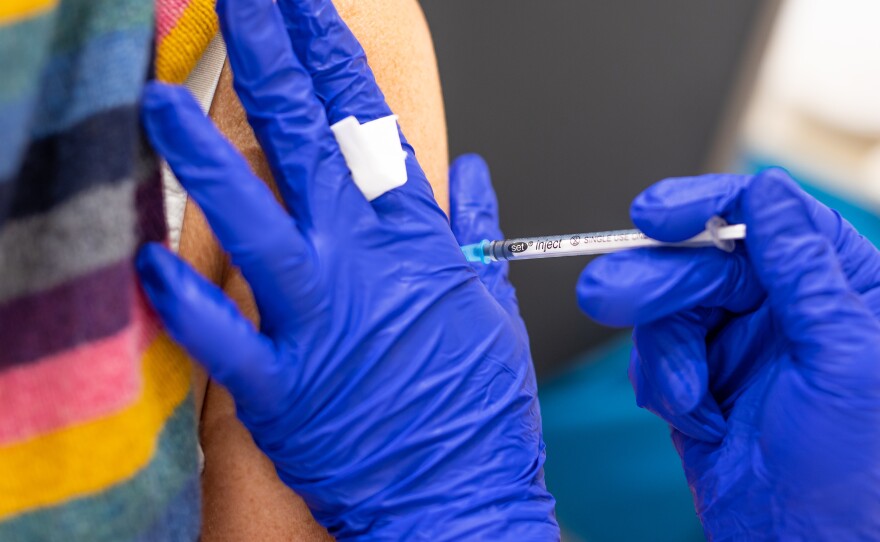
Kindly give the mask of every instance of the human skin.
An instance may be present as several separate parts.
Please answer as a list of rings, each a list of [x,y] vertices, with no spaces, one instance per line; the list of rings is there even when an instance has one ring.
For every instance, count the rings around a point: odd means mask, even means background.
[[[197,412],[201,413],[200,438],[205,456],[205,469],[202,477],[203,499],[203,541],[235,540],[296,541],[331,540],[330,536],[312,517],[304,502],[279,480],[272,464],[255,445],[250,435],[236,417],[233,401],[225,389],[207,379],[203,369],[195,365],[195,385]],[[370,64],[392,110],[398,115],[402,129],[415,150],[442,208],[448,212],[448,157],[443,103],[433,47],[427,25],[416,0],[335,0],[337,8],[365,49]],[[211,281],[221,286],[247,317],[256,323],[259,317],[247,284],[222,251],[197,206],[191,199],[187,202],[179,254]],[[220,129],[244,155],[257,175],[272,186],[271,173],[232,88],[232,74],[226,64],[209,114]]]

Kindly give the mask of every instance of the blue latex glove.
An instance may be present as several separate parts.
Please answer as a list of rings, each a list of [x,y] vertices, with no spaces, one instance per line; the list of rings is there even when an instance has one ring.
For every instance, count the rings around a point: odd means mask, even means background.
[[[492,185],[488,166],[479,155],[464,155],[457,159],[450,168],[449,188],[450,194],[450,219],[452,231],[460,245],[476,244],[486,239],[505,239],[499,225],[499,212],[497,199]],[[484,284],[492,295],[510,315],[514,324],[518,327],[523,340],[528,341],[525,325],[520,316],[515,290],[509,280],[509,265],[507,261],[502,261],[489,265],[478,263],[471,264]]]
[[[771,169],[754,176],[717,175],[662,181],[639,196],[631,207],[634,223],[648,235],[666,241],[679,241],[698,233],[713,214],[748,227],[746,246],[731,255],[714,249],[669,249],[633,251],[599,258],[584,271],[577,291],[582,306],[595,320],[614,325],[636,325],[630,375],[639,403],[669,421],[707,535],[713,540],[876,540],[880,534],[880,310],[880,254],[836,213],[803,193],[782,169]]]
[[[356,41],[327,0],[219,0],[217,7],[238,93],[271,166],[289,213],[283,209],[182,88],[153,84],[144,91],[143,120],[150,139],[205,214],[219,240],[251,285],[261,316],[261,331],[254,330],[221,292],[160,246],[144,247],[137,262],[146,291],[171,334],[232,394],[240,417],[261,449],[272,459],[282,480],[303,497],[318,520],[339,540],[549,540],[559,536],[543,474],[544,450],[534,374],[525,333],[507,298],[499,305],[465,260],[412,150],[406,143],[408,182],[369,203],[357,189],[328,125],[352,114],[362,122],[391,114]],[[463,198],[475,198],[476,191],[456,191],[458,216],[466,215]],[[492,198],[488,179],[477,176],[476,187]],[[472,229],[457,220],[460,235],[483,234]]]

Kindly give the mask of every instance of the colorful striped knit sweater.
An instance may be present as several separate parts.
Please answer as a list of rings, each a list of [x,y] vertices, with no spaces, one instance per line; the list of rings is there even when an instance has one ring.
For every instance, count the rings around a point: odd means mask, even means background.
[[[157,0],[156,31],[157,50],[156,73],[160,80],[176,83],[182,83],[195,66],[210,41],[218,32],[218,24],[214,9],[216,0]]]
[[[131,259],[139,243],[166,239],[158,164],[144,143],[139,129],[138,99],[149,68],[154,30],[154,4],[148,0],[0,0],[0,275],[0,541],[63,540],[113,541],[196,540],[201,522],[196,427],[188,362],[182,352],[162,333],[137,284]],[[156,70],[170,81],[184,79],[216,29],[210,0],[160,2]]]

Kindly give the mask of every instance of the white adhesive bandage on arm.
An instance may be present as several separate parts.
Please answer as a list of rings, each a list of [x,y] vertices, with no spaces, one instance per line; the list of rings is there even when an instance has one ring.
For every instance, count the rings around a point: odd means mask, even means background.
[[[360,125],[355,117],[350,116],[331,126],[333,132],[352,175],[354,182],[370,202],[389,191],[406,183],[407,175],[405,162],[406,154],[402,148],[398,131],[396,114]]]

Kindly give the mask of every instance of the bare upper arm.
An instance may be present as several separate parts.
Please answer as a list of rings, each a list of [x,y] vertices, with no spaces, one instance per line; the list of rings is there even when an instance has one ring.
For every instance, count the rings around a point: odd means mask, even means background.
[[[405,135],[416,151],[419,161],[432,185],[438,203],[448,214],[448,178],[447,173],[449,162],[446,134],[445,114],[436,60],[430,34],[420,6],[416,0],[335,0],[338,9],[362,44],[367,54],[368,60],[392,110],[400,117],[400,123]]]
[[[206,462],[203,478],[203,541],[228,540],[301,541],[325,540],[330,537],[314,520],[302,501],[279,480],[272,465],[258,449],[236,417],[233,403],[227,392],[215,383],[208,383],[197,396],[204,397],[200,429]],[[374,73],[430,181],[441,207],[448,212],[448,158],[444,110],[434,51],[426,23],[416,0],[335,0],[339,11],[363,45]],[[187,203],[180,254],[212,280],[221,285],[247,316],[255,320],[258,316],[247,285],[238,272],[231,268],[195,204]],[[226,66],[211,111],[211,117],[228,138],[241,150],[258,176],[271,183],[270,172],[231,87],[231,74]]]

